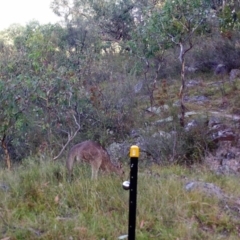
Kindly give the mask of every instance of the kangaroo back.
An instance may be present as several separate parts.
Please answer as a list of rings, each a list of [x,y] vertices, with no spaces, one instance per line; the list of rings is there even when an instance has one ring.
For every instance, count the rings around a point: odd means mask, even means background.
[[[98,174],[99,169],[101,169],[104,171],[109,172],[113,172],[119,175],[123,174],[122,166],[120,165],[114,165],[111,161],[110,157],[106,149],[101,146],[100,144],[90,140],[88,140],[75,145],[70,150],[66,165],[69,174],[72,174],[73,165],[75,161],[79,162],[82,161],[86,162],[90,164],[92,169],[92,179],[96,179]]]

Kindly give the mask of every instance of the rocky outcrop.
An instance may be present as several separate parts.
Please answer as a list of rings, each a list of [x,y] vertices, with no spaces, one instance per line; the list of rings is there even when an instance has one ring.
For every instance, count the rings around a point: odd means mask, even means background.
[[[231,81],[236,80],[238,78],[240,78],[240,69],[232,69],[230,72],[229,76]]]

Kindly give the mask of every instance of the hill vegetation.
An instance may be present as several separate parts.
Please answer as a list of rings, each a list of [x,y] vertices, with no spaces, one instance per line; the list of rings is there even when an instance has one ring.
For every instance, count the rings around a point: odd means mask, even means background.
[[[129,137],[132,129],[141,129],[155,121],[158,115],[153,121],[145,111],[150,107],[160,107],[166,104],[177,113],[182,114],[179,120],[174,121],[173,128],[186,125],[185,116],[186,107],[184,102],[186,91],[186,81],[196,76],[202,79],[203,85],[208,78],[220,78],[211,74],[219,64],[225,65],[227,74],[231,69],[240,67],[238,32],[239,22],[238,13],[239,9],[238,2],[229,1],[225,6],[220,0],[218,5],[213,1],[138,1],[96,2],[86,1],[82,4],[78,1],[67,2],[55,0],[52,4],[53,11],[62,17],[63,21],[55,25],[40,25],[36,22],[31,22],[25,27],[14,25],[1,33],[0,69],[1,119],[0,135],[3,156],[10,161],[18,161],[32,155],[46,153],[55,158],[66,143],[90,139],[96,140],[106,146],[115,141],[122,141]],[[197,70],[195,74],[186,75],[186,69]],[[220,85],[219,94],[224,98],[225,90]],[[172,108],[178,101],[180,104],[179,108]]]
[[[239,39],[240,11],[239,1],[188,0],[130,1],[66,1],[54,0],[51,5],[54,12],[63,18],[61,23],[53,25],[41,25],[36,21],[24,26],[13,25],[0,33],[0,138],[1,142],[0,201],[0,231],[5,239],[115,239],[126,232],[127,222],[128,194],[121,188],[121,180],[114,176],[102,176],[97,183],[90,180],[88,167],[75,168],[75,180],[71,185],[65,178],[65,159],[70,146],[86,139],[96,140],[106,147],[114,143],[124,143],[128,148],[132,144],[140,143],[141,159],[139,178],[138,239],[229,239],[239,239],[238,186],[236,177],[239,167],[232,176],[219,175],[204,165],[208,156],[219,156],[220,161],[210,162],[225,166],[223,154],[219,152],[219,148],[230,150],[224,143],[239,149],[240,77],[240,43]],[[199,191],[188,192],[184,186],[190,180],[214,183],[229,195],[228,199],[209,196]],[[128,172],[128,158],[123,152],[118,156]],[[238,160],[238,152],[233,152]]]

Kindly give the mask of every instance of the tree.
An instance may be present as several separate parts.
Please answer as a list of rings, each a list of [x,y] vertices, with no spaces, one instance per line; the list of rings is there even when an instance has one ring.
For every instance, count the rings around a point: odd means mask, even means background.
[[[216,8],[216,14],[218,18],[220,27],[220,29],[219,29],[222,35],[223,36],[231,40],[234,32],[238,32],[240,28],[240,2],[235,0],[232,0],[228,1],[223,1],[225,2],[220,8]]]
[[[210,14],[211,1],[205,0],[196,0],[192,1],[186,0],[166,0],[163,8],[158,10],[153,13],[152,18],[157,19],[154,21],[158,24],[159,30],[163,36],[167,39],[170,45],[175,45],[179,47],[179,60],[181,64],[181,87],[179,93],[179,98],[181,105],[181,113],[180,122],[181,126],[184,126],[185,110],[184,101],[185,79],[185,62],[186,54],[192,49],[194,45],[194,41],[198,35],[205,33],[209,31],[208,19]]]
[[[158,17],[155,17],[155,13],[159,11],[159,2],[155,4],[152,4],[147,1],[147,3],[138,3],[136,6],[135,17],[135,21],[136,27],[131,33],[131,39],[126,43],[130,50],[137,58],[140,62],[136,60],[136,64],[141,65],[136,68],[143,70],[145,81],[148,87],[148,95],[149,93],[151,108],[153,105],[154,99],[153,93],[156,83],[160,76],[159,77],[164,61],[165,57],[165,53],[168,47],[168,44],[166,36],[162,34],[161,30],[159,27],[159,22]],[[150,75],[154,71],[154,76]]]
[[[8,169],[12,168],[11,167],[11,154],[9,150],[10,146],[15,145],[19,145],[21,141],[22,143],[26,142],[27,134],[27,129],[30,125],[27,117],[28,106],[29,100],[29,91],[24,87],[26,87],[19,77],[15,79],[11,80],[0,81],[0,119],[1,123],[0,130],[0,137],[1,145],[4,150],[6,162]],[[27,149],[24,150],[27,152]]]

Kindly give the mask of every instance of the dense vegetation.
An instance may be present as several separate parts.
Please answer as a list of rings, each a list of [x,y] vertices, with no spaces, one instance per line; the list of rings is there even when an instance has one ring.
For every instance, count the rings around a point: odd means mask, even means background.
[[[238,32],[239,22],[239,1],[229,1],[223,6],[221,1],[196,0],[157,1],[66,1],[54,0],[51,5],[54,12],[62,17],[62,22],[54,25],[40,25],[36,22],[32,22],[24,27],[16,25],[11,26],[0,34],[0,98],[1,118],[0,135],[2,150],[2,155],[8,162],[21,160],[30,155],[45,154],[55,157],[69,140],[75,142],[85,139],[94,139],[106,145],[114,141],[121,141],[128,137],[133,129],[142,128],[152,120],[145,116],[145,110],[150,106],[160,106],[164,104],[160,96],[164,93],[155,91],[155,86],[165,82],[168,86],[173,84],[173,79],[179,78],[181,87],[180,93],[176,88],[171,97],[164,96],[164,101],[170,103],[179,99],[181,103],[180,109],[181,115],[180,122],[174,122],[174,129],[179,125],[184,126],[184,115],[185,63],[205,64],[206,59],[212,61],[225,62],[232,68],[239,66]],[[202,73],[209,70],[206,66]]]
[[[121,186],[122,180],[114,176],[101,176],[97,182],[90,181],[89,167],[74,168],[76,178],[72,184],[66,181],[64,160],[68,149],[75,143],[88,139],[99,141],[102,145],[107,146],[114,142],[121,143],[125,141],[135,144],[136,135],[145,140],[146,152],[142,151],[139,169],[139,185],[137,227],[137,239],[239,239],[239,180],[232,176],[218,176],[199,164],[206,152],[216,148],[215,144],[209,137],[209,130],[206,125],[208,115],[199,117],[198,127],[186,132],[186,111],[196,110],[202,112],[222,108],[225,97],[229,100],[227,113],[240,114],[239,81],[231,82],[225,81],[231,69],[240,68],[240,44],[239,40],[240,14],[240,5],[238,0],[219,1],[213,0],[120,0],[116,1],[98,0],[54,0],[51,5],[52,10],[63,19],[57,24],[41,25],[37,22],[31,22],[26,26],[13,25],[0,33],[0,167],[0,235],[5,239],[115,239],[127,231],[128,192],[124,191]],[[184,187],[187,182],[193,180],[215,183],[228,195],[234,197],[227,200],[209,196],[199,191],[187,192]],[[201,78],[201,85],[187,91],[188,96],[199,93],[211,98],[211,103],[199,105],[186,103],[186,80]],[[228,73],[224,75],[214,75],[213,65],[224,64]],[[171,117],[170,124],[159,124],[163,118]],[[160,115],[153,111],[158,108],[167,109]],[[159,132],[168,138],[153,138]],[[128,174],[127,157],[122,160]],[[61,157],[60,161],[50,161]],[[181,167],[175,163],[186,164]],[[160,165],[151,165],[152,161]],[[195,72],[187,71],[195,68]],[[215,85],[216,80],[221,84]]]

